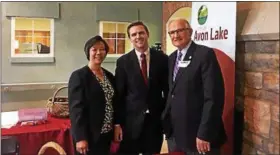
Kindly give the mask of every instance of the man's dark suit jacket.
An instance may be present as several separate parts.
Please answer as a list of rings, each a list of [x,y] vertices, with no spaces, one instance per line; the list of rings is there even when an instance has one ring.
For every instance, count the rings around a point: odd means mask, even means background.
[[[69,80],[68,89],[69,106],[71,125],[71,130],[73,137],[75,143],[81,140],[87,140],[89,143],[95,141],[99,138],[101,130],[103,123],[105,112],[105,105],[106,101],[104,92],[101,87],[95,76],[87,65],[77,70],[72,73]],[[108,79],[114,87],[114,77],[108,70],[102,69],[106,75]],[[113,100],[113,107],[114,105],[114,98]]]
[[[168,57],[163,52],[157,51],[150,49],[150,64],[148,81],[148,85],[149,86],[145,85],[144,79],[141,73],[141,69],[139,63],[135,50],[133,50],[126,54],[120,57],[117,61],[116,71],[115,75],[116,81],[117,99],[116,124],[120,124],[122,127],[124,132],[124,136],[129,139],[134,139],[139,138],[140,133],[142,129],[145,116],[145,112],[149,107],[150,114],[156,128],[158,128],[161,133],[162,129],[160,117],[165,107],[166,99],[168,91]]]
[[[172,133],[175,138],[176,144],[179,148],[192,150],[196,150],[196,137],[209,142],[212,148],[218,148],[225,142],[226,136],[222,119],[222,115],[224,103],[224,85],[221,70],[213,50],[205,46],[198,45],[192,42],[183,60],[184,61],[190,61],[189,65],[184,68],[180,68],[176,77],[175,82],[173,82],[173,71],[177,55],[177,51],[172,53],[169,58],[169,91],[166,108],[163,113],[162,118],[163,116],[164,128],[165,132],[169,137]]]

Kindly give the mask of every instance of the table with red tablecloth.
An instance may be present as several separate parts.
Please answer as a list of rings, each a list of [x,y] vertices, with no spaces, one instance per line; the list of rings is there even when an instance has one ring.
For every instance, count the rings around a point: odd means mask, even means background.
[[[68,155],[74,155],[74,151],[71,134],[70,133],[70,128],[71,124],[69,119],[64,119],[56,118],[49,116],[48,117],[48,121],[44,124],[32,126],[20,126],[19,124],[12,127],[8,129],[4,128],[1,129],[1,132],[2,136],[14,136],[18,139],[20,146],[20,155],[37,155],[41,147],[48,142],[53,141],[57,143],[64,149],[67,154]],[[47,149],[47,150],[44,155],[58,155],[58,153],[52,149]],[[117,143],[112,143],[111,150],[111,152],[116,152],[117,148],[118,150],[119,144]],[[169,153],[169,155],[181,155],[181,153]],[[164,155],[168,155],[166,154],[161,154]]]
[[[74,153],[71,135],[70,134],[70,120],[68,119],[63,119],[55,118],[48,116],[48,121],[44,124],[32,126],[23,126],[17,125],[12,127],[8,129],[2,128],[1,130],[2,136],[13,136],[17,137],[18,140],[20,145],[20,155],[37,155],[40,149],[44,144],[48,142],[53,141],[57,143],[66,151],[67,155],[73,155]],[[59,154],[54,151],[55,150],[49,149],[45,152],[45,155],[54,155]]]

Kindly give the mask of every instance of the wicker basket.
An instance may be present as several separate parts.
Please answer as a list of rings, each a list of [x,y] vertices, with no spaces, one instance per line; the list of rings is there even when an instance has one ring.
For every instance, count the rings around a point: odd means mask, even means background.
[[[49,114],[54,117],[65,118],[69,117],[69,110],[68,97],[62,96],[56,96],[58,92],[62,90],[63,89],[68,88],[67,86],[63,86],[63,87],[58,88],[55,92],[52,98],[49,98],[46,106]]]
[[[56,150],[60,155],[66,155],[66,153],[62,147],[58,144],[54,142],[49,142],[45,144],[40,148],[40,149],[38,153],[38,155],[43,155],[45,152],[47,148],[52,148]]]

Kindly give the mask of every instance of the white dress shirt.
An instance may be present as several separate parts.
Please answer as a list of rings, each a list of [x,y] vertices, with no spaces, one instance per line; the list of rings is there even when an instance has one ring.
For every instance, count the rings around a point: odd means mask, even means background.
[[[181,60],[178,61],[180,61],[184,60],[184,58],[192,42],[193,41],[190,41],[185,48],[184,48],[180,51],[181,50],[177,49],[177,55],[178,57],[178,52],[181,52],[182,54]]]

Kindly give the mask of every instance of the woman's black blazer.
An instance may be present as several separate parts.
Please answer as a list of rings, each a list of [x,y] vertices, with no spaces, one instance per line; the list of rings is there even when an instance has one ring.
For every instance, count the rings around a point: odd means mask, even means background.
[[[71,74],[69,81],[68,88],[69,108],[71,124],[71,130],[74,142],[77,142],[82,140],[86,140],[89,142],[96,141],[99,137],[103,123],[105,112],[105,104],[106,102],[104,92],[101,87],[95,76],[87,65],[75,71]],[[108,79],[111,83],[115,91],[114,75],[105,69],[102,68]],[[113,107],[115,107],[114,103],[116,94],[113,98]]]

